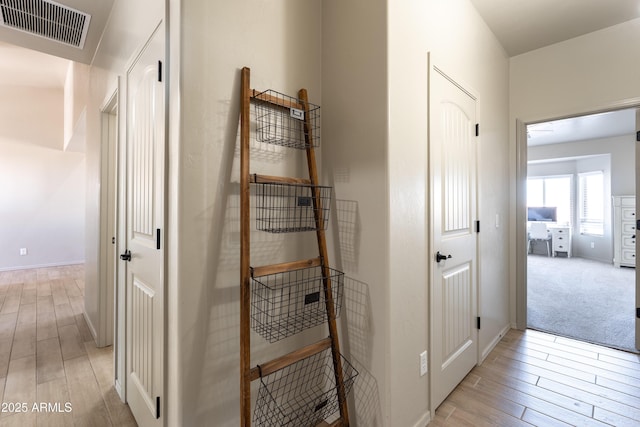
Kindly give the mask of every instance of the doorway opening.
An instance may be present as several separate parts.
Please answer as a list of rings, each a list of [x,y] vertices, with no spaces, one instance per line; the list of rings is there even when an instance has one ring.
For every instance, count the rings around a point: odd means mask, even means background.
[[[635,352],[635,296],[636,292],[635,257],[635,222],[626,237],[621,215],[635,216],[635,108],[536,123],[526,125],[526,170],[525,181],[526,229],[524,233],[526,241],[526,327]],[[622,199],[626,203],[624,212],[614,206]],[[623,262],[623,251],[630,261]]]

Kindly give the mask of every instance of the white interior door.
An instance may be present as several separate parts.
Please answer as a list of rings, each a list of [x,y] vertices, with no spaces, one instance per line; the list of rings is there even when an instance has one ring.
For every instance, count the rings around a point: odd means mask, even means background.
[[[477,241],[475,225],[477,211],[476,186],[476,101],[470,94],[433,66],[430,70],[430,132],[429,147],[431,191],[431,273],[430,309],[431,317],[431,378],[431,408],[433,412],[477,363],[478,351],[476,322],[477,310]],[[447,258],[437,260],[437,254]]]
[[[164,333],[165,329],[164,312],[164,247],[163,243],[164,223],[164,160],[165,140],[164,85],[161,75],[161,62],[164,58],[164,28],[160,24],[127,74],[127,213],[126,237],[130,260],[126,263],[127,313],[127,378],[126,385],[128,402],[139,426],[162,426],[161,406],[164,386]],[[121,258],[127,258],[126,253]]]

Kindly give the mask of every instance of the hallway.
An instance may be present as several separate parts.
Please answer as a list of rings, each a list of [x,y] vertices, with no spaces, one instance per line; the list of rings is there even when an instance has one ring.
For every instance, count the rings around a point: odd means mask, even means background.
[[[0,427],[11,426],[76,426],[80,427],[137,426],[127,405],[122,403],[113,386],[113,347],[97,348],[82,314],[84,307],[84,267],[80,265],[69,266],[0,272],[0,396],[2,403],[0,415]]]

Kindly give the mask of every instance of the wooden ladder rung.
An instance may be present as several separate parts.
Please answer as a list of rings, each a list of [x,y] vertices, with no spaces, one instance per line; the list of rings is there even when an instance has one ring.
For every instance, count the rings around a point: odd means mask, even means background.
[[[251,273],[252,277],[258,277],[297,270],[310,267],[315,267],[321,265],[321,258],[318,258],[289,262],[278,264],[268,265],[256,267],[251,267]]]
[[[329,337],[307,346],[303,347],[285,355],[260,365],[260,368],[256,367],[251,369],[250,374],[250,380],[253,381],[259,379],[260,375],[265,376],[291,365],[294,363],[319,353],[324,350],[331,347],[331,338]]]
[[[261,183],[265,184],[274,183],[298,184],[307,185],[311,185],[311,181],[309,179],[290,177],[283,177],[264,175],[252,174],[250,180],[251,183]]]
[[[251,95],[252,98],[271,103],[273,105],[285,108],[295,108],[300,110],[304,110],[304,106],[302,104],[285,99],[279,98],[262,92],[252,88]]]

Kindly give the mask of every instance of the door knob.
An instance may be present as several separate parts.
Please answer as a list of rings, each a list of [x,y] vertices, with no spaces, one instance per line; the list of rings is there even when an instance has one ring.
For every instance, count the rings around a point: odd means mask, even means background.
[[[130,250],[126,249],[124,253],[120,255],[120,259],[126,261],[131,261],[131,257],[132,258]]]
[[[450,255],[444,255],[442,254],[438,251],[436,254],[436,260],[438,264],[441,261],[452,258],[453,257],[449,254]]]

